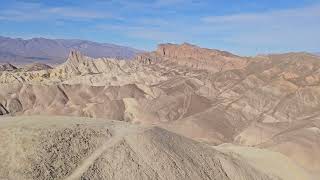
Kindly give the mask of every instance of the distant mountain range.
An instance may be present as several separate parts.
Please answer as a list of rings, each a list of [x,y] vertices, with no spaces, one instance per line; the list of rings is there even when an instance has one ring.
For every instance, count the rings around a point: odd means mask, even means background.
[[[68,55],[71,50],[77,50],[88,56],[96,58],[103,57],[109,57],[123,59],[129,59],[133,58],[136,54],[143,51],[141,51],[133,48],[111,44],[105,43],[99,43],[83,40],[52,39],[40,38],[34,38],[26,40],[19,38],[12,38],[4,37],[0,36],[0,63],[8,62],[18,64],[23,64],[35,62],[40,62],[50,64],[56,64],[61,63],[65,61]]]

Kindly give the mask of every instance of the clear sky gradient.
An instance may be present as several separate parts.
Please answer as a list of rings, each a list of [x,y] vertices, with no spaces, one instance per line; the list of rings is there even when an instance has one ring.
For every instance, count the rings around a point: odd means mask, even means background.
[[[0,0],[0,35],[13,37],[28,38],[36,37],[55,38],[81,39],[125,45],[146,50],[153,50],[157,44],[167,42],[176,43],[189,42],[200,46],[225,50],[242,55],[253,55],[261,53],[299,51],[320,52],[320,0]]]

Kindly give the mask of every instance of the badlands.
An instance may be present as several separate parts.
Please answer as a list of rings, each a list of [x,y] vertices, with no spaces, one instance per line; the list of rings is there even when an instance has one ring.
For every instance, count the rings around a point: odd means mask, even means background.
[[[211,49],[206,49],[185,43],[180,45],[172,44],[161,44],[156,51],[137,55],[132,61],[105,58],[94,59],[83,55],[77,51],[72,51],[65,63],[53,67],[43,64],[33,64],[19,68],[9,64],[0,65],[0,159],[0,179],[218,179],[280,179],[315,180],[320,178],[320,56],[304,53],[277,54],[251,57],[241,57],[228,52]]]

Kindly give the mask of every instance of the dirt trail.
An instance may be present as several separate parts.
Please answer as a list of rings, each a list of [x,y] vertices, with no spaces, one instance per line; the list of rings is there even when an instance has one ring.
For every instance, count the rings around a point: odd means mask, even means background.
[[[113,147],[114,146],[122,140],[129,134],[138,132],[138,129],[133,128],[121,127],[117,127],[116,129],[115,127],[115,132],[112,137],[98,148],[89,156],[85,159],[83,161],[69,176],[64,179],[67,180],[76,180],[81,178],[81,177],[97,159],[109,148]]]

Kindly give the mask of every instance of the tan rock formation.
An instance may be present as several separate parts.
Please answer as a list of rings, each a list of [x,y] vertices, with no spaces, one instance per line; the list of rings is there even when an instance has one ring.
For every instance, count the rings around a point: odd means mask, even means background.
[[[0,71],[12,71],[17,69],[18,68],[9,63],[4,63],[6,64],[0,64]]]
[[[52,69],[52,67],[48,65],[41,63],[33,63],[24,67],[23,68],[24,71],[38,71]]]
[[[242,68],[246,66],[247,62],[246,58],[243,58],[235,55],[228,52],[210,49],[201,48],[197,46],[185,43],[180,45],[174,44],[160,44],[157,50],[150,55],[143,54],[137,57],[137,59],[148,63],[148,62],[156,60],[168,60],[177,64],[195,68],[199,69],[203,69],[210,70],[215,72],[219,72],[232,69],[238,69]]]
[[[133,61],[120,61],[104,58],[95,59],[84,56],[77,52],[72,52],[66,62],[52,69],[37,71],[5,71],[0,73],[0,114],[23,115],[36,115],[40,114],[95,117],[99,117],[143,124],[155,124],[161,127],[193,139],[215,145],[230,143],[246,146],[253,146],[280,152],[318,178],[319,164],[320,160],[316,158],[320,153],[316,138],[317,133],[320,105],[320,58],[311,54],[301,53],[291,53],[244,58],[220,51],[200,48],[189,44],[177,45],[168,44],[159,46],[157,51],[140,55]]]

